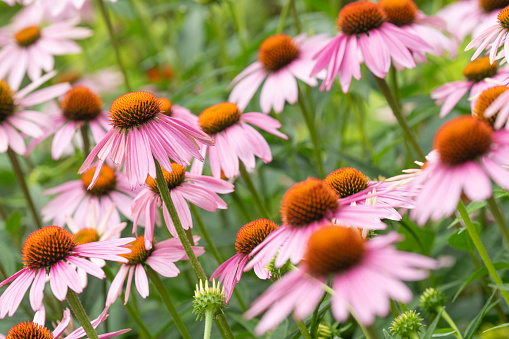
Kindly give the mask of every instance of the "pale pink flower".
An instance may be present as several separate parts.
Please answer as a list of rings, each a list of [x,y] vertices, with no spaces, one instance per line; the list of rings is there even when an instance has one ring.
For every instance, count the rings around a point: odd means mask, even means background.
[[[192,156],[201,161],[205,160],[199,151],[201,142],[203,149],[206,145],[212,146],[213,142],[208,135],[186,121],[163,114],[160,109],[161,104],[153,94],[148,92],[139,91],[125,94],[115,100],[110,107],[110,121],[113,126],[89,155],[79,170],[79,174],[85,172],[93,163],[96,157],[98,158],[95,174],[89,188],[93,187],[105,160],[109,155],[114,164],[119,165],[125,161],[125,171],[131,188],[144,184],[147,176],[156,177],[155,157],[162,167],[171,173],[171,160],[183,166],[189,165]]]
[[[247,224],[240,229],[237,234],[235,246],[237,254],[230,258],[220,265],[212,275],[210,279],[211,281],[219,276],[219,284],[223,281],[224,293],[226,301],[228,304],[236,284],[240,281],[245,266],[247,262],[252,256],[251,251],[266,238],[272,231],[276,230],[279,226],[270,220],[264,219],[257,219]],[[271,277],[271,273],[259,262],[253,266],[255,274],[261,279],[267,279]]]
[[[28,108],[29,107],[40,104],[59,96],[69,90],[70,85],[67,83],[50,86],[40,90],[35,91],[38,87],[55,75],[54,71],[40,78],[18,91],[14,90],[13,84],[0,80],[0,153],[6,152],[9,147],[15,152],[22,155],[26,154],[26,147],[23,135],[35,138],[43,136],[43,128],[47,128],[50,124],[50,120],[46,115]]]
[[[213,140],[216,146],[212,147],[205,146],[200,150],[203,157],[208,154],[212,175],[216,178],[221,178],[221,172],[227,178],[233,178],[239,176],[239,160],[243,162],[247,169],[251,170],[255,168],[255,155],[267,163],[272,162],[272,156],[269,145],[260,133],[250,126],[251,124],[267,132],[284,139],[289,137],[277,130],[282,126],[279,121],[267,115],[260,113],[243,113],[235,103],[224,102],[212,106],[206,109],[199,115],[198,122],[204,132],[208,134]],[[195,161],[191,169],[191,174],[201,174],[205,164]]]
[[[509,130],[509,91],[507,91],[508,87],[504,86],[496,86],[491,92],[495,93],[490,93],[486,90],[486,97],[489,97],[489,100],[486,100],[487,108],[485,104],[482,108],[479,107],[478,117],[482,120],[487,120],[494,129],[498,130],[505,126],[505,130]]]
[[[499,66],[497,61],[490,63],[488,55],[476,59],[472,61],[464,68],[463,73],[466,79],[458,81],[453,81],[440,86],[431,93],[431,98],[436,100],[434,104],[442,105],[440,112],[440,117],[445,117],[456,105],[465,94],[470,90],[468,97],[475,98],[483,91],[490,87],[494,86],[494,82],[502,82],[509,77],[509,69]],[[471,110],[473,110],[478,99],[470,100]]]
[[[235,187],[230,183],[223,180],[201,175],[194,175],[186,171],[185,168],[176,163],[172,163],[172,171],[169,172],[163,169],[163,174],[178,215],[184,229],[191,229],[193,226],[191,213],[187,202],[191,203],[208,211],[213,212],[218,209],[226,209],[227,205],[216,193],[222,194],[231,193]],[[149,176],[146,182],[146,187],[140,191],[133,201],[131,210],[134,217],[133,228],[134,233],[141,215],[145,214],[145,246],[148,251],[151,248],[154,234],[154,226],[158,208],[162,208],[164,219],[168,229],[173,236],[177,238],[178,235],[170,215],[166,206],[162,200],[155,179]]]
[[[235,103],[243,111],[265,79],[260,96],[260,103],[263,113],[270,113],[272,108],[277,113],[283,112],[285,101],[291,104],[297,103],[298,93],[297,78],[310,86],[314,86],[318,84],[315,76],[309,76],[314,65],[312,58],[315,53],[324,46],[328,39],[326,35],[322,34],[309,37],[304,33],[294,38],[284,34],[276,34],[265,39],[260,46],[258,53],[258,60],[249,66],[233,79],[230,85],[233,89],[229,97],[228,101]]]
[[[449,216],[454,213],[462,193],[472,201],[482,201],[492,196],[492,188],[491,179],[505,189],[509,189],[509,171],[504,166],[509,166],[509,131],[504,130],[494,131],[487,123],[469,116],[461,116],[446,123],[440,128],[435,136],[433,150],[423,170],[410,184],[423,187],[416,199],[415,208],[411,211],[411,216],[419,225],[423,225],[428,219],[436,221]]]
[[[120,213],[132,221],[131,208],[132,201],[138,192],[130,189],[128,181],[125,175],[119,171],[107,165],[103,165],[99,173],[96,184],[92,189],[87,189],[92,181],[95,172],[95,168],[91,168],[81,176],[81,179],[69,181],[45,191],[44,195],[57,195],[41,210],[43,217],[43,222],[51,222],[58,225],[64,224],[66,216],[71,216],[76,222],[79,227],[85,227],[85,221],[88,214],[91,213],[91,206],[94,206],[98,219],[104,218],[110,206],[114,204],[115,208],[109,222],[109,225],[115,225],[120,223]]]
[[[43,28],[38,24],[31,24],[16,22],[10,27],[0,34],[0,73],[0,78],[4,78],[8,74],[9,83],[14,90],[18,89],[26,73],[31,80],[37,80],[41,75],[43,71],[48,72],[54,69],[54,56],[80,53],[82,49],[74,40],[88,38],[92,33],[91,29],[80,27],[75,27],[77,22],[74,20],[52,24]]]
[[[73,235],[59,226],[45,226],[29,235],[24,244],[22,256],[24,268],[17,272],[12,276],[0,283],[0,287],[10,283],[9,287],[4,291],[0,298],[0,320],[6,315],[13,316],[31,284],[30,303],[32,308],[35,312],[41,308],[44,294],[44,289],[48,272],[50,286],[54,296],[61,301],[65,300],[69,288],[78,293],[84,292],[81,281],[73,266],[80,268],[89,274],[102,279],[106,276],[102,269],[87,259],[91,258],[125,262],[129,262],[121,254],[131,253],[130,249],[123,247],[134,239],[128,238],[78,245]]]
[[[337,24],[339,34],[315,55],[316,62],[311,75],[317,74],[325,68],[327,72],[320,89],[329,91],[332,87],[335,77],[339,74],[340,85],[344,93],[348,92],[351,82],[352,76],[358,80],[362,77],[360,66],[363,61],[370,71],[379,78],[384,78],[390,69],[391,61],[403,67],[412,68],[416,66],[413,55],[421,55],[432,50],[431,46],[417,36],[386,21],[387,17],[381,6],[369,1],[358,1],[345,5],[340,11]]]
[[[142,298],[146,298],[149,294],[149,285],[147,275],[145,271],[144,265],[148,265],[152,269],[164,277],[176,277],[180,272],[175,263],[180,260],[188,260],[187,255],[179,239],[173,238],[155,244],[151,250],[146,251],[144,236],[140,236],[127,247],[132,250],[132,254],[123,255],[128,261],[120,266],[120,268],[110,286],[106,301],[107,308],[121,295],[126,277],[127,279],[124,304],[127,304],[129,298],[133,274],[135,278],[135,284],[138,291]],[[196,256],[202,255],[205,251],[203,247],[191,246]],[[194,242],[196,245],[201,237],[193,236]]]
[[[312,313],[322,298],[326,290],[331,294],[331,308],[334,318],[340,322],[345,322],[351,312],[358,322],[367,326],[373,324],[376,316],[386,317],[390,311],[390,299],[408,304],[412,299],[412,292],[402,281],[416,281],[424,279],[428,276],[427,270],[437,268],[436,261],[418,254],[396,250],[392,244],[402,237],[394,232],[387,235],[381,235],[366,241],[355,230],[329,225],[318,230],[311,235],[306,247],[305,260],[297,269],[286,274],[253,303],[245,315],[249,319],[267,310],[255,330],[256,335],[261,335],[273,329],[293,311],[294,318],[300,321]],[[325,286],[330,278],[330,286]]]

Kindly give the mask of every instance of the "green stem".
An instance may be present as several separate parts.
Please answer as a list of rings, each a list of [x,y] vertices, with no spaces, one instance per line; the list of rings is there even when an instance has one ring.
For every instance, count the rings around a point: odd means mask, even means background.
[[[213,28],[216,36],[219,43],[219,49],[221,57],[223,61],[224,66],[230,66],[231,64],[227,51],[227,45],[225,40],[224,33],[219,24],[216,18],[216,15],[217,11],[215,11],[216,6],[211,6],[209,7],[210,11],[210,21]]]
[[[240,20],[233,1],[231,0],[226,0],[227,5],[229,9],[233,19],[235,28],[237,33],[238,40],[241,47],[244,52],[247,50],[247,45],[245,39],[245,29],[243,25],[243,21]],[[235,3],[238,5],[238,2]]]
[[[87,157],[90,151],[90,142],[88,132],[88,127],[87,123],[84,123],[80,128],[83,141],[83,146],[84,156]]]
[[[283,32],[287,15],[292,2],[294,1],[292,0],[288,0],[284,7],[283,6],[278,23],[278,25],[276,33],[278,34]]]
[[[311,336],[308,331],[306,326],[302,320],[296,320],[295,318],[295,321],[298,327],[300,332],[301,332],[303,338],[308,339],[312,339]]]
[[[4,222],[7,221],[8,217],[6,212],[1,202],[1,199],[0,201],[0,217]]]
[[[80,324],[83,328],[85,332],[90,339],[97,339],[99,338],[89,319],[89,318],[80,300],[76,293],[72,289],[68,289],[66,298],[74,313]]]
[[[360,108],[354,100],[354,98],[350,95],[347,97],[353,112],[354,113],[354,117],[356,121],[362,141],[372,160],[375,161],[376,156],[375,155],[373,148],[369,139],[366,135],[364,125],[364,120],[362,115],[360,111]],[[362,105],[362,102],[360,102],[359,105]]]
[[[298,102],[301,108],[301,111],[303,115],[310,134],[311,139],[313,146],[315,155],[317,160],[317,164],[319,168],[319,173],[321,178],[324,178],[324,173],[319,144],[318,138],[316,133],[316,129],[314,121],[314,117],[311,115],[304,102],[302,96],[302,94],[299,90],[298,97]]]
[[[292,13],[294,20],[295,27],[298,35],[299,34],[301,33],[301,26],[299,17],[297,9],[295,4],[295,0],[290,0],[290,2]]]
[[[491,260],[490,259],[486,250],[475,228],[462,201],[460,200],[457,208],[465,224],[471,238],[485,265],[496,285],[500,286],[504,284],[503,283]],[[506,302],[509,306],[509,293],[506,291],[501,289],[499,291]]]
[[[358,323],[362,330],[366,338],[367,339],[378,339],[379,337],[376,331],[373,327],[374,326],[365,326],[358,322]]]
[[[415,332],[411,332],[410,335],[410,339],[420,339],[419,335]]]
[[[386,99],[402,130],[404,138],[410,145],[418,156],[419,160],[424,160],[425,158],[424,153],[421,148],[417,141],[416,137],[412,130],[408,124],[402,112],[400,107],[385,80],[373,75],[378,86],[380,90]]]
[[[22,169],[17,159],[17,156],[11,148],[8,148],[7,153],[10,160],[16,177],[19,185],[24,195],[26,201],[28,205],[30,211],[36,224],[37,228],[42,228],[42,225],[38,215],[34,204],[29,192]]]
[[[246,169],[243,163],[240,160],[239,167],[240,173],[246,185],[252,196],[254,201],[258,208],[260,212],[262,217],[265,218],[270,219],[269,214],[266,208],[255,187],[251,179],[249,174]]]
[[[318,315],[320,306],[327,296],[326,294],[325,294],[316,307],[313,313],[311,322],[310,331],[312,338],[315,338],[318,330],[319,322]]]
[[[444,320],[449,324],[449,326],[456,331],[455,336],[459,339],[463,339],[463,337],[460,332],[452,318],[451,318],[445,310],[445,308],[444,308],[441,315]],[[437,311],[439,311],[438,309]]]
[[[205,324],[204,335],[204,339],[209,339],[211,338],[212,322],[213,318],[213,314],[214,310],[210,309],[207,309],[205,312]]]
[[[391,84],[392,88],[392,92],[394,95],[396,101],[401,108],[400,96],[399,93],[399,88],[397,78],[397,72],[394,66],[392,65],[391,64],[390,70]]]
[[[225,337],[229,339],[235,339],[233,334],[229,326],[223,313],[221,313],[216,316],[216,323],[219,329],[222,333],[223,337]]]
[[[121,58],[119,49],[118,42],[115,36],[111,20],[108,10],[104,4],[103,0],[96,0],[101,12],[102,17],[105,22],[109,36],[111,44],[113,48],[117,63],[123,75],[125,85],[128,91],[132,91],[128,78],[126,68],[125,68]]]
[[[493,196],[486,200],[490,209],[490,210],[496,221],[500,231],[501,232],[507,246],[509,246],[509,230],[506,223],[504,218],[499,209],[495,200]]]
[[[161,298],[167,309],[170,313],[180,333],[184,339],[192,339],[188,331],[179,315],[178,311],[175,307],[167,290],[159,276],[149,265],[145,265],[145,269],[149,278],[153,283],[157,290]]]

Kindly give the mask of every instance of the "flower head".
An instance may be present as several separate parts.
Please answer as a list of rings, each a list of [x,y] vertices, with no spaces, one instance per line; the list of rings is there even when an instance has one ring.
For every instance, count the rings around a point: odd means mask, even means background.
[[[393,334],[397,334],[404,338],[409,337],[410,335],[419,333],[421,328],[425,325],[422,324],[423,319],[419,317],[419,313],[414,312],[416,311],[410,310],[412,311],[407,311],[403,313],[396,317],[392,323],[392,327],[390,329]]]
[[[474,116],[489,123],[495,130],[501,129],[504,125],[508,130],[509,112],[509,107],[507,103],[509,99],[509,93],[506,86],[496,86],[481,93],[477,101],[480,102],[478,107],[472,112]]]
[[[423,293],[420,298],[420,307],[425,310],[429,312],[436,312],[441,307],[445,305],[446,299],[444,293],[432,287],[426,289]]]
[[[196,314],[198,319],[204,319],[206,311],[210,310],[216,312],[221,310],[225,307],[227,303],[225,298],[224,287],[221,290],[219,281],[216,286],[216,283],[214,279],[212,279],[212,286],[211,287],[206,279],[204,283],[200,278],[199,286],[198,283],[196,286],[193,304],[194,304],[193,313]]]

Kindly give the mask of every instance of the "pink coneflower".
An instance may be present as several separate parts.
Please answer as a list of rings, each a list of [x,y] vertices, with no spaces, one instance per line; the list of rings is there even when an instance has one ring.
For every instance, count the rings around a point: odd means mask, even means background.
[[[35,25],[27,26],[25,22],[21,27],[19,23],[14,24],[18,30],[10,34],[4,39],[0,39],[0,45],[2,48],[0,51],[0,78],[4,78],[8,73],[9,77],[9,83],[14,90],[17,90],[23,79],[26,73],[32,81],[40,77],[43,71],[48,72],[54,69],[54,55],[64,55],[80,53],[82,48],[72,40],[88,38],[92,33],[91,29],[80,27],[75,27],[77,23],[75,20],[62,22],[56,23],[43,28],[39,25]]]
[[[275,267],[282,267],[289,259],[294,266],[302,260],[309,237],[316,229],[320,228],[325,224],[329,224],[333,221],[339,227],[355,226],[363,229],[383,229],[387,227],[380,219],[385,218],[394,219],[393,212],[379,206],[375,206],[351,203],[365,200],[369,195],[349,197],[341,199],[333,188],[320,179],[308,178],[307,180],[297,183],[286,192],[281,203],[281,216],[283,225],[266,237],[264,241],[250,252],[255,257],[245,266],[245,272],[260,263],[264,268],[277,255],[275,262]]]
[[[259,113],[243,113],[235,103],[225,102],[212,106],[206,109],[199,115],[198,122],[204,132],[208,134],[214,141],[215,147],[204,146],[201,151],[203,158],[208,153],[212,175],[216,178],[221,178],[221,171],[227,179],[239,176],[239,160],[243,162],[247,169],[255,169],[255,155],[267,163],[273,160],[269,145],[262,135],[248,124],[254,125],[267,132],[287,140],[286,135],[277,130],[281,127],[280,122],[270,116]],[[192,174],[201,174],[203,170],[203,163],[194,161],[191,171]]]
[[[265,79],[260,96],[260,105],[264,113],[270,113],[272,108],[277,113],[283,112],[285,101],[291,104],[297,103],[298,93],[297,78],[310,86],[317,86],[316,76],[309,76],[314,65],[313,56],[328,41],[325,34],[308,37],[305,33],[293,38],[284,34],[276,34],[265,39],[260,46],[258,53],[258,60],[249,66],[233,79],[231,85],[233,89],[228,100],[237,104],[240,109],[244,110],[257,90]]]
[[[223,180],[201,175],[193,175],[186,171],[185,168],[176,163],[172,163],[172,171],[169,172],[163,169],[163,174],[183,228],[187,230],[193,227],[191,214],[187,201],[206,210],[212,212],[218,209],[226,209],[228,205],[216,194],[219,193],[223,194],[233,192],[234,186],[230,183]],[[137,195],[132,204],[132,215],[134,216],[133,231],[136,230],[138,220],[143,212],[145,215],[145,246],[148,251],[152,246],[154,231],[155,218],[158,207],[162,207],[164,218],[169,231],[174,237],[178,237],[175,227],[164,202],[162,201],[158,187],[154,179],[149,176],[146,182],[148,187],[146,187]]]
[[[64,332],[69,324],[71,319],[71,314],[69,309],[64,309],[63,317],[57,327],[52,331],[45,327],[45,310],[43,306],[35,315],[33,321],[20,323],[11,328],[7,334],[7,336],[0,335],[0,339],[18,339],[22,338],[39,339],[50,339],[63,337],[64,339],[77,339],[86,336],[85,330],[81,327],[72,332],[64,337],[63,336]],[[98,318],[91,321],[91,325],[95,329],[109,317],[108,313],[108,308],[105,308]],[[102,339],[115,337],[129,332],[132,329],[126,329],[104,334],[99,334],[98,337]]]
[[[319,89],[329,91],[334,83],[334,78],[338,75],[343,92],[347,93],[351,83],[352,76],[359,81],[361,77],[360,65],[362,60],[374,75],[383,79],[389,71],[391,64],[391,59],[400,66],[413,69],[416,65],[412,54],[422,55],[432,50],[430,46],[422,39],[388,22],[386,13],[381,6],[369,1],[358,1],[344,6],[339,13],[337,24],[339,34],[315,55],[316,62],[311,75],[315,75],[327,67],[327,73]]]
[[[48,195],[57,194],[41,211],[43,216],[43,222],[52,222],[58,225],[64,224],[66,216],[72,216],[79,227],[85,227],[86,216],[91,212],[90,208],[93,204],[97,213],[97,218],[100,219],[107,213],[109,207],[114,203],[115,207],[109,224],[120,224],[120,219],[119,212],[132,221],[131,208],[132,201],[138,192],[130,189],[126,176],[122,173],[107,165],[103,165],[96,179],[96,184],[91,189],[87,189],[90,185],[95,174],[95,166],[81,175],[81,180],[73,180],[47,190],[43,194]]]
[[[68,83],[50,86],[35,92],[33,91],[49,79],[54,76],[54,73],[50,73],[33,82],[19,91],[15,91],[11,83],[0,79],[0,153],[6,152],[9,147],[18,154],[24,155],[26,151],[26,146],[22,134],[35,138],[41,137],[43,134],[41,127],[48,127],[50,123],[49,119],[46,115],[26,108],[45,102],[61,95],[67,91],[70,87]]]
[[[509,129],[509,107],[508,103],[509,97],[508,87],[504,86],[497,86],[489,91],[487,90],[480,95],[478,101],[479,102],[483,99],[483,105],[479,104],[477,108],[477,112],[474,111],[479,119],[487,121],[493,128],[497,130],[501,128],[505,125],[505,129]]]
[[[203,162],[197,142],[212,146],[214,142],[204,133],[184,120],[168,116],[162,113],[160,108],[161,104],[152,93],[141,91],[124,94],[116,99],[110,107],[110,119],[113,126],[102,140],[91,152],[79,170],[80,174],[86,171],[98,156],[96,173],[89,187],[92,188],[96,181],[97,176],[107,157],[111,154],[111,160],[118,165],[125,161],[125,170],[131,188],[144,184],[147,176],[156,177],[155,158],[167,172],[172,170],[170,159],[183,166],[190,164],[190,158],[194,157]]]
[[[244,268],[249,258],[252,257],[251,251],[264,240],[268,235],[280,226],[271,221],[266,219],[259,219],[248,223],[238,231],[236,239],[235,248],[237,253],[232,257],[220,265],[212,275],[210,279],[211,281],[219,276],[219,284],[223,281],[224,293],[226,301],[228,304],[236,284],[240,281]],[[271,274],[260,262],[254,265],[254,273],[261,279],[266,279],[270,278]]]
[[[13,282],[4,292],[0,298],[0,319],[4,318],[7,313],[11,317],[17,309],[31,284],[30,300],[31,308],[35,311],[41,309],[47,273],[49,273],[50,286],[54,296],[61,301],[65,299],[69,288],[80,294],[83,290],[80,279],[72,265],[82,269],[89,274],[102,279],[106,276],[101,268],[86,259],[92,258],[125,262],[129,261],[119,255],[131,253],[129,249],[120,246],[128,244],[134,238],[128,238],[78,245],[73,235],[59,226],[45,226],[29,235],[24,244],[22,256],[24,268],[19,271],[9,278],[0,283],[0,287],[7,284]]]
[[[433,160],[428,160],[425,167],[420,174],[412,181],[412,185],[422,186],[421,191],[416,200],[416,206],[410,215],[422,226],[429,218],[435,221],[451,215],[455,210],[462,193],[469,199],[473,201],[479,201],[487,199],[492,195],[492,186],[490,178],[505,189],[509,189],[509,171],[503,167],[509,165],[509,132],[504,130],[494,131],[487,123],[469,116],[462,116],[445,123],[436,133],[434,141]]]
[[[435,103],[442,106],[440,113],[440,117],[445,117],[455,106],[465,94],[470,90],[469,97],[475,97],[484,90],[494,85],[492,80],[501,82],[509,77],[509,69],[505,68],[499,67],[497,61],[490,64],[489,57],[485,56],[472,61],[464,68],[463,73],[466,79],[459,81],[455,81],[447,83],[434,90],[431,94],[431,98],[436,100]],[[477,100],[470,100],[472,111]]]
[[[128,302],[133,274],[135,278],[135,284],[138,291],[142,298],[146,298],[149,294],[149,288],[148,279],[143,265],[147,265],[162,276],[169,277],[176,277],[180,272],[174,262],[181,260],[187,260],[188,258],[184,249],[179,239],[173,238],[155,244],[151,250],[146,250],[144,236],[140,236],[128,246],[133,252],[123,256],[128,262],[122,264],[109,289],[106,301],[106,307],[110,306],[122,292],[123,285],[127,276],[127,283],[124,304]],[[202,255],[205,251],[203,247],[192,246],[194,253],[198,256]],[[194,243],[197,244],[200,237],[194,236]]]
[[[169,99],[165,98],[157,98],[161,106],[161,113],[171,117],[181,119],[186,121],[194,126],[198,126],[198,116],[194,115],[190,110],[184,107],[177,105],[173,104]]]
[[[365,241],[355,230],[329,225],[318,230],[311,235],[306,247],[305,258],[297,270],[291,271],[273,285],[259,298],[255,301],[245,315],[248,318],[252,318],[264,311],[268,310],[255,329],[255,334],[260,335],[274,328],[293,311],[294,319],[301,320],[311,314],[322,298],[325,292],[324,286],[331,277],[331,308],[334,318],[340,322],[346,321],[351,312],[359,323],[368,326],[374,322],[376,316],[387,316],[390,310],[390,299],[406,303],[412,301],[412,292],[401,280],[416,281],[424,279],[428,276],[427,270],[437,268],[436,260],[413,253],[398,251],[391,244],[400,239],[400,235],[393,233]]]

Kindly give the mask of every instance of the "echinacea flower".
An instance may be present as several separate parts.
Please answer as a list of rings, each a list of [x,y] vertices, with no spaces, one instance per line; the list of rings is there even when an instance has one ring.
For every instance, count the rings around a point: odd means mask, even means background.
[[[180,164],[172,163],[172,172],[162,169],[170,194],[183,228],[186,230],[192,228],[193,224],[190,210],[187,203],[189,202],[208,211],[213,212],[218,209],[226,209],[227,205],[216,193],[224,194],[232,192],[235,187],[230,183],[223,180],[201,175],[193,175],[185,170]],[[132,215],[134,216],[133,229],[133,233],[136,228],[141,214],[145,213],[145,246],[148,251],[152,246],[154,231],[155,218],[158,208],[162,207],[164,219],[168,229],[174,237],[178,237],[175,227],[164,202],[163,202],[156,182],[153,178],[149,176],[146,181],[147,187],[140,191],[132,203]]]
[[[39,112],[27,108],[34,106],[64,94],[70,87],[68,83],[50,86],[34,92],[37,88],[49,79],[55,75],[54,71],[40,78],[17,92],[12,84],[0,79],[0,153],[6,152],[9,147],[15,152],[19,154],[24,155],[26,151],[26,146],[22,134],[35,138],[41,137],[44,133],[42,127],[48,127],[50,123],[49,117]]]
[[[66,216],[71,216],[76,222],[79,227],[85,227],[86,216],[90,213],[92,204],[94,207],[99,220],[107,213],[109,207],[114,203],[115,207],[112,216],[110,220],[110,224],[120,224],[120,213],[132,221],[131,208],[132,202],[137,193],[130,188],[127,178],[123,173],[105,164],[102,167],[96,180],[96,184],[90,189],[86,189],[90,186],[95,174],[95,166],[81,175],[81,179],[69,181],[60,185],[44,191],[44,195],[57,195],[42,208],[43,222],[51,222],[58,225],[64,224]]]
[[[435,136],[433,148],[433,160],[429,159],[421,173],[412,181],[412,185],[422,186],[420,193],[416,199],[415,208],[411,211],[411,216],[419,225],[423,225],[428,219],[436,221],[451,215],[455,210],[462,193],[472,201],[479,201],[487,199],[492,196],[492,188],[491,179],[505,189],[509,189],[509,172],[504,166],[509,166],[509,131],[503,130],[494,131],[487,123],[469,116],[462,116],[446,122],[438,131]]]
[[[331,308],[334,318],[340,322],[346,321],[351,312],[359,323],[368,326],[374,322],[376,316],[386,316],[390,311],[390,299],[402,302],[411,302],[413,293],[401,280],[416,281],[424,279],[428,276],[427,270],[437,268],[436,261],[418,254],[396,250],[392,244],[400,239],[400,235],[394,232],[387,235],[381,235],[366,241],[355,230],[331,225],[323,227],[312,234],[307,243],[303,262],[299,265],[299,269],[289,272],[273,285],[251,305],[245,316],[250,319],[267,310],[255,330],[256,335],[260,335],[274,328],[293,311],[294,319],[301,320],[311,314],[322,298],[325,292],[324,286],[330,277],[332,291],[328,288],[331,294]]]
[[[0,283],[0,287],[10,283],[9,287],[4,291],[0,298],[0,319],[4,318],[7,313],[10,317],[14,314],[31,284],[30,300],[31,308],[35,311],[41,309],[47,275],[49,272],[49,283],[54,296],[61,301],[65,299],[69,288],[78,293],[83,292],[80,278],[72,265],[82,269],[89,274],[102,279],[106,276],[100,268],[87,259],[94,258],[114,261],[127,262],[128,260],[119,255],[131,253],[130,249],[121,246],[133,241],[133,237],[78,245],[73,235],[59,226],[46,226],[30,234],[23,245],[22,259],[24,267],[9,278]]]
[[[159,104],[160,102],[161,113],[166,115],[172,117],[184,120],[194,126],[198,126],[198,116],[194,115],[190,110],[184,107],[177,105],[173,104],[169,99],[165,98],[158,98]]]
[[[269,37],[263,41],[259,48],[258,55],[258,60],[249,66],[233,79],[231,85],[233,89],[228,100],[236,104],[243,111],[265,79],[260,96],[260,104],[263,113],[270,113],[272,108],[277,113],[283,112],[285,101],[291,104],[297,103],[298,93],[297,78],[310,86],[317,86],[316,76],[309,76],[314,65],[313,56],[327,41],[326,35],[319,35],[308,37],[305,33],[293,38],[285,34],[277,34]]]
[[[210,281],[219,277],[219,283],[223,282],[224,293],[227,304],[230,299],[236,284],[240,281],[245,266],[251,255],[252,250],[264,240],[268,235],[280,226],[271,221],[266,219],[257,219],[245,225],[238,231],[236,239],[235,248],[237,253],[232,257],[221,264],[211,276]],[[254,273],[261,279],[267,279],[271,276],[270,271],[266,270],[261,261],[254,265]]]
[[[122,292],[123,286],[127,276],[127,281],[124,304],[127,304],[129,297],[133,275],[135,278],[135,284],[138,291],[142,298],[146,298],[149,294],[149,287],[147,275],[145,271],[144,265],[148,265],[152,269],[161,275],[167,277],[176,277],[180,272],[175,263],[180,260],[188,260],[187,255],[179,239],[173,238],[155,244],[151,250],[146,250],[144,236],[139,236],[126,247],[131,249],[133,253],[122,255],[126,260],[121,266],[110,286],[107,296],[106,303],[107,307],[111,305]],[[205,251],[203,247],[191,246],[196,256],[202,255]],[[197,244],[200,237],[194,236],[194,243]]]
[[[91,29],[80,27],[75,27],[78,21],[74,20],[70,20],[53,24],[43,28],[39,25],[28,25],[24,23],[15,22],[12,28],[16,31],[9,33],[6,39],[0,39],[0,45],[2,48],[0,51],[0,79],[9,74],[9,83],[14,90],[18,89],[26,73],[34,81],[40,77],[43,71],[48,72],[54,69],[54,56],[81,53],[81,47],[74,40],[88,38],[92,33]]]
[[[489,57],[485,56],[476,59],[472,61],[464,68],[463,73],[465,80],[455,81],[447,83],[437,88],[431,93],[431,97],[437,105],[442,105],[440,112],[440,117],[445,117],[455,106],[465,94],[470,90],[468,97],[474,98],[485,89],[494,86],[493,82],[503,81],[509,77],[509,69],[499,66],[497,60],[490,64]],[[477,100],[470,100],[472,111]]]
[[[403,67],[412,68],[416,67],[413,54],[420,55],[430,51],[431,47],[423,40],[417,36],[387,22],[387,16],[382,7],[378,4],[368,1],[358,1],[345,5],[340,11],[337,22],[338,35],[333,39],[315,55],[316,62],[311,75],[315,75],[326,68],[327,72],[320,89],[329,91],[332,87],[335,78],[339,73],[339,80],[344,93],[348,92],[351,82],[352,76],[358,81],[361,77],[360,65],[363,61],[370,71],[379,78],[384,78],[390,69],[391,60]]]
[[[161,104],[152,93],[142,91],[126,93],[116,99],[110,107],[110,121],[113,126],[106,135],[91,152],[79,170],[79,174],[84,173],[93,163],[97,156],[98,160],[95,173],[89,188],[93,187],[106,158],[109,154],[114,164],[119,165],[125,161],[125,171],[131,188],[144,184],[147,176],[156,177],[156,170],[154,158],[160,163],[161,167],[171,172],[172,168],[170,159],[183,166],[190,164],[190,158],[194,157],[203,162],[203,158],[199,151],[200,147],[198,143],[205,144],[201,147],[212,146],[213,142],[210,137],[187,122],[161,113]]]
[[[260,113],[243,113],[235,103],[225,102],[212,106],[204,110],[198,117],[198,122],[202,130],[212,138],[215,144],[214,148],[205,146],[200,150],[203,157],[208,154],[212,175],[216,178],[221,178],[221,172],[227,178],[233,178],[239,176],[239,160],[243,162],[247,169],[255,169],[255,155],[267,163],[272,161],[272,155],[268,143],[259,132],[249,125],[249,123],[267,132],[287,140],[286,135],[277,130],[282,126],[279,121],[267,115]],[[191,170],[191,174],[202,174],[204,163],[194,161]]]
[[[502,86],[498,86],[488,91],[483,92],[479,97],[478,102],[482,99],[484,104],[479,106],[474,112],[480,119],[488,122],[493,128],[497,130],[501,128],[505,125],[505,129],[509,129],[509,107],[508,103],[509,97],[508,87]]]
[[[52,339],[54,338],[75,339],[83,338],[86,334],[84,329],[80,327],[64,337],[64,333],[71,320],[71,311],[67,308],[64,310],[63,317],[57,327],[52,331],[45,327],[45,310],[43,306],[35,315],[33,321],[29,321],[17,324],[10,329],[6,336],[0,335],[0,339],[19,339],[23,338],[38,339]],[[98,318],[90,322],[93,328],[95,329],[109,317],[108,313],[108,308],[105,308]],[[103,339],[115,337],[129,332],[132,329],[125,329],[109,333],[98,334],[98,338]]]
[[[269,234],[262,243],[257,246],[251,251],[252,259],[246,266],[244,270],[248,270],[260,263],[264,268],[277,255],[274,266],[281,267],[289,260],[294,265],[298,264],[302,259],[305,252],[307,242],[311,234],[318,229],[333,222],[339,227],[355,226],[364,229],[384,229],[388,226],[379,219],[385,218],[390,219],[394,218],[392,211],[376,206],[351,203],[365,200],[369,195],[349,197],[341,199],[333,188],[324,181],[314,178],[308,178],[307,180],[294,184],[285,194],[281,203],[281,217],[283,225]]]

